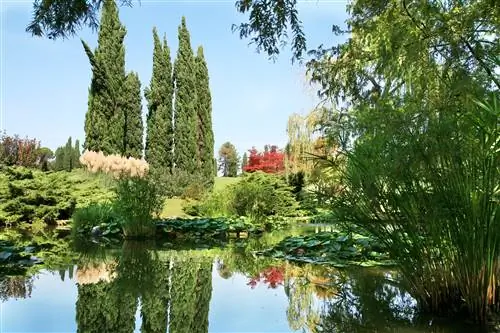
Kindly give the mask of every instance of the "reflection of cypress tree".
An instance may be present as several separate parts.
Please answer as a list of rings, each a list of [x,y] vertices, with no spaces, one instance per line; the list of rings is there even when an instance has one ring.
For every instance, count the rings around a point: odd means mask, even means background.
[[[170,333],[204,333],[208,332],[208,314],[212,288],[211,281],[212,259],[204,258],[184,257],[174,261],[172,272],[172,279],[170,321]]]
[[[131,294],[117,288],[115,282],[110,283],[103,281],[93,284],[78,285],[78,299],[76,303],[76,319],[78,328],[76,332],[87,333],[100,333],[104,332],[125,333],[129,333],[134,331],[135,323],[135,315],[137,304],[136,298]]]
[[[161,262],[159,261],[155,263],[153,272],[154,280],[152,284],[143,294],[141,300],[142,307],[141,310],[142,321],[141,332],[146,333],[163,333],[167,331],[168,321],[168,313],[167,313],[169,298],[169,262]]]
[[[200,263],[185,257],[174,261],[172,271],[171,284],[172,282],[171,297],[170,320],[170,333],[191,333],[190,329],[193,315],[196,310],[195,306],[196,294],[197,275]]]
[[[208,258],[203,258],[198,272],[197,279],[196,289],[195,291],[197,296],[194,309],[194,315],[191,327],[190,332],[195,333],[204,333],[208,332],[208,328],[209,322],[208,323],[209,306],[212,289],[212,260]]]

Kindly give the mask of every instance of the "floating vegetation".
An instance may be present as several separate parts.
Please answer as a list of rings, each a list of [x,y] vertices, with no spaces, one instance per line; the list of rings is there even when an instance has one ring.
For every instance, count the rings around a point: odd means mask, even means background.
[[[183,218],[169,219],[157,222],[157,228],[161,229],[164,234],[175,237],[180,236],[210,237],[219,236],[223,237],[228,236],[242,237],[263,232],[263,230],[255,226],[248,218],[221,218],[203,218],[195,219]]]
[[[324,264],[331,265],[337,267],[344,267],[350,265],[368,266],[389,265],[395,264],[389,257],[383,246],[372,238],[358,234],[352,233],[333,231],[334,232],[321,232],[311,235],[288,237],[284,239],[273,247],[262,251],[257,251],[256,254],[259,255],[301,262]]]

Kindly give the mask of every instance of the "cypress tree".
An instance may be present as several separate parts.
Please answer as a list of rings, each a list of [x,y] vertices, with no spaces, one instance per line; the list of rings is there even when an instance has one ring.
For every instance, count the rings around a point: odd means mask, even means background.
[[[126,32],[125,27],[119,22],[118,9],[114,0],[104,0],[98,38],[98,46],[94,52],[82,41],[86,52],[92,65],[93,73],[89,94],[88,109],[85,120],[85,130],[86,136],[84,148],[88,150],[101,151],[107,154],[116,153],[123,153],[124,104],[123,87],[125,79],[125,52],[123,43]]]
[[[190,43],[190,36],[186,26],[185,16],[184,16],[178,29],[179,47],[174,65],[173,74],[175,85],[174,130],[174,144],[175,168],[186,172],[194,175],[197,171],[197,145],[196,114],[195,103],[196,99],[195,70],[195,65],[193,52]]]
[[[71,171],[73,167],[73,152],[72,139],[70,136],[63,150],[63,169],[67,171]]]
[[[127,75],[125,83],[126,101],[124,105],[124,126],[123,130],[124,134],[123,139],[123,156],[129,157],[140,158],[142,157],[143,143],[143,128],[142,115],[141,92],[140,80],[137,73],[132,72]]]
[[[214,183],[214,179],[216,172],[213,161],[214,155],[214,137],[212,125],[212,103],[209,82],[209,78],[207,66],[204,56],[202,46],[198,46],[197,53],[195,60],[196,68],[195,66],[196,94],[196,101],[197,127],[198,149],[198,159],[200,172],[205,180],[208,187],[212,187]]]
[[[242,159],[242,163],[241,166],[242,172],[244,172],[244,168],[247,166],[248,162],[248,156],[246,152],[243,155]]]
[[[55,157],[54,168],[56,171],[60,171],[64,169],[64,147],[58,147],[55,152]]]
[[[81,152],[80,151],[80,144],[78,138],[75,142],[75,145],[72,153],[73,159],[73,167],[75,168],[79,168],[80,166],[80,156]]]
[[[159,168],[170,171],[173,166],[173,118],[172,101],[174,91],[172,77],[172,67],[169,48],[165,36],[162,44],[155,27],[153,30],[154,48],[153,53],[153,71],[151,79],[150,86],[145,89],[145,94],[148,104],[147,129],[145,153],[145,157],[152,169],[158,170]]]

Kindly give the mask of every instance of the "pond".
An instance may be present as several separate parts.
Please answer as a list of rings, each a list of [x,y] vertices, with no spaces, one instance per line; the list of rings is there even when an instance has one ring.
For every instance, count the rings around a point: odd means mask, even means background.
[[[3,274],[0,279],[1,315],[0,332],[124,332],[146,332],[195,333],[218,332],[379,332],[480,332],[480,330],[464,323],[452,323],[433,318],[417,317],[415,301],[403,289],[396,271],[384,269],[366,268],[337,269],[318,265],[306,264],[299,265],[284,261],[255,257],[251,250],[264,246],[262,241],[242,240],[226,244],[202,243],[184,245],[164,244],[127,241],[113,246],[102,247],[94,244],[69,255],[67,248],[59,256],[51,257],[50,264],[39,269],[30,268],[22,275]]]

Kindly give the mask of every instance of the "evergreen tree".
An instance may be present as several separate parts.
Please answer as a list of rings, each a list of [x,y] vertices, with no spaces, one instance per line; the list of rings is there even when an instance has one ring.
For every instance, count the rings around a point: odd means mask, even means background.
[[[183,16],[181,24],[178,29],[179,46],[176,59],[174,64],[173,75],[175,86],[174,131],[174,146],[175,168],[194,175],[197,171],[197,145],[196,114],[195,103],[196,99],[195,68],[194,55],[190,43],[190,36],[186,26],[185,18]]]
[[[242,173],[244,168],[244,167],[248,165],[248,156],[246,152],[243,154],[241,167]]]
[[[123,146],[123,156],[129,157],[140,158],[142,157],[143,145],[143,130],[142,113],[141,92],[140,81],[137,73],[132,72],[127,75],[125,83],[126,98],[126,102],[124,105],[124,127],[123,131],[124,135]]]
[[[57,171],[65,170],[66,171],[71,171],[76,168],[80,167],[79,159],[80,157],[80,147],[79,140],[76,140],[74,147],[72,144],[72,139],[73,138],[69,137],[65,145],[57,148],[55,152],[55,160],[53,165],[53,169]]]
[[[117,6],[114,0],[104,0],[98,39],[98,46],[94,52],[82,41],[86,52],[92,65],[93,75],[89,92],[88,109],[85,120],[85,130],[86,136],[84,148],[88,150],[101,151],[107,154],[115,153],[119,154],[123,153],[124,104],[123,87],[125,80],[125,52],[123,43],[126,31],[119,19]]]
[[[71,171],[73,168],[73,152],[72,139],[70,136],[63,150],[63,169],[67,171]]]
[[[150,86],[146,88],[145,94],[148,104],[147,129],[145,153],[145,157],[152,169],[162,169],[171,171],[173,164],[173,96],[174,90],[172,78],[172,67],[169,48],[165,36],[162,44],[155,27],[153,30],[154,48],[153,55],[153,71],[151,79]]]
[[[80,145],[78,138],[75,142],[75,146],[74,146],[72,154],[73,158],[73,168],[78,168],[81,166],[80,163],[80,154],[81,156]]]
[[[198,164],[201,173],[208,187],[212,187],[214,183],[214,178],[216,175],[216,170],[213,163],[214,153],[214,137],[212,125],[212,103],[209,83],[209,79],[207,65],[204,56],[202,46],[199,46],[195,60],[196,100],[197,127],[198,147]]]
[[[64,160],[64,147],[58,147],[55,152],[54,170],[59,171],[60,171],[64,169],[64,164],[63,166]]]

